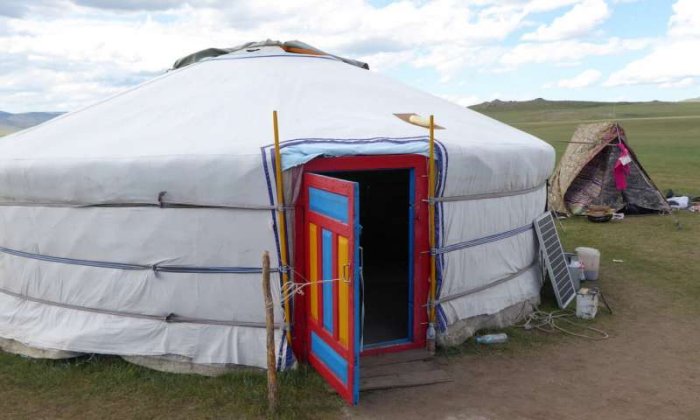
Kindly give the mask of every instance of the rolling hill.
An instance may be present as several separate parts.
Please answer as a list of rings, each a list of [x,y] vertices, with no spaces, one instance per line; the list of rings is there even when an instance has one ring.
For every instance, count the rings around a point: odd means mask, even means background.
[[[19,113],[15,114],[7,112],[0,111],[0,135],[10,134],[10,133],[34,126],[41,123],[49,120],[63,113],[59,112],[37,112]]]

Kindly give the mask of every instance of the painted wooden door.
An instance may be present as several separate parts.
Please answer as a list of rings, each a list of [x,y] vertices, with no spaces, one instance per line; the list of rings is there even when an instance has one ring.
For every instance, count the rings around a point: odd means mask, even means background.
[[[307,255],[306,268],[307,278],[310,283],[308,287],[307,317],[307,346],[310,363],[349,404],[357,404],[359,397],[360,308],[359,273],[359,195],[357,183],[306,172],[303,182],[306,204],[305,220]]]

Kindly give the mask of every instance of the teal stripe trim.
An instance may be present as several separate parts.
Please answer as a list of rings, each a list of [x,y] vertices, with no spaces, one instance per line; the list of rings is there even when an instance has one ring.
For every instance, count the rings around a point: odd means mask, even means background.
[[[311,335],[311,351],[321,362],[329,368],[333,373],[343,384],[347,385],[348,381],[348,362],[319,337],[316,333],[312,332]]]
[[[328,217],[342,222],[348,224],[348,198],[342,195],[326,191],[311,187],[309,190],[309,202],[310,210]]]
[[[335,310],[334,306],[333,291],[333,282],[322,282],[323,302],[323,324],[326,330],[333,336],[334,328],[333,315]],[[322,270],[323,280],[332,280],[332,232],[324,229],[322,231]]]

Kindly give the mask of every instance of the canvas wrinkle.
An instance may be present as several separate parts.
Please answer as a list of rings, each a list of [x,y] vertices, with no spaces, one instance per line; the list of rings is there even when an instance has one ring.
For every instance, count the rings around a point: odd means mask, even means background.
[[[527,266],[513,273],[499,279],[491,281],[481,286],[476,287],[462,292],[453,293],[447,296],[442,297],[435,302],[438,303],[443,303],[452,300],[457,299],[474,294],[492,287],[494,287],[505,282],[513,279],[519,276],[528,270],[532,269],[538,263],[537,259]]]
[[[203,324],[227,326],[239,326],[251,328],[265,328],[265,323],[244,322],[187,317],[174,314],[164,314],[160,315],[110,310],[96,308],[53,301],[28,295],[26,294],[14,292],[8,289],[0,288],[0,293],[19,299],[50,306],[54,306],[66,309],[130,318],[138,318],[159,321],[169,323]],[[274,328],[281,328],[281,324],[277,323]]]

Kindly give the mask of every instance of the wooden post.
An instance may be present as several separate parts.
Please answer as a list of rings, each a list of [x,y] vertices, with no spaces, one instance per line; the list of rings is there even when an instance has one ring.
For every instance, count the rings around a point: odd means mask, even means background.
[[[270,413],[275,413],[278,405],[278,395],[277,374],[275,356],[274,321],[274,310],[270,285],[270,259],[268,251],[264,251],[262,258],[262,287],[264,299],[266,318],[267,360],[267,378],[268,400],[268,409]]]
[[[281,265],[286,268],[289,264],[288,257],[287,238],[285,206],[285,202],[283,190],[283,184],[281,158],[279,134],[278,115],[276,109],[273,113],[273,125],[275,160],[276,188],[278,207],[278,219],[280,243]],[[291,304],[288,292],[289,275],[287,271],[282,271],[282,276],[284,305],[284,318],[287,342],[290,346],[292,339],[291,332]]]

